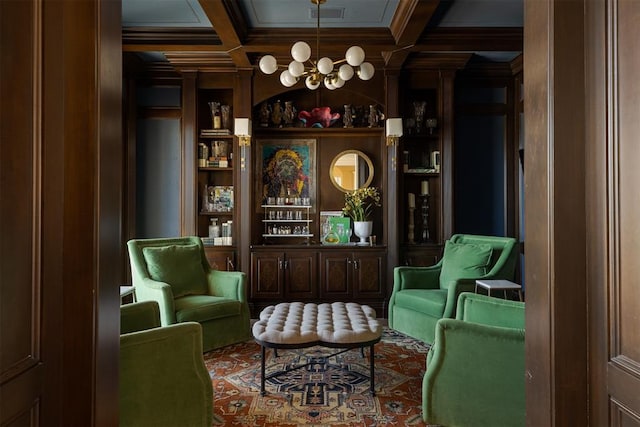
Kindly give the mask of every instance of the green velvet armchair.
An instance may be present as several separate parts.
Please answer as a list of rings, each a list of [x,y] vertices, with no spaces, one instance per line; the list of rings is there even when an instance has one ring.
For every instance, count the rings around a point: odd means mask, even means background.
[[[212,270],[207,261],[201,239],[197,237],[181,237],[164,239],[135,239],[128,242],[128,247],[132,273],[132,280],[138,301],[156,301],[160,309],[161,325],[166,326],[176,323],[192,321],[200,323],[202,327],[203,351],[208,351],[234,343],[241,342],[251,338],[250,327],[250,315],[247,300],[247,282],[245,273]]]
[[[525,303],[500,299],[471,293],[462,293],[459,298],[456,319],[442,319],[437,322],[435,341],[427,357],[426,373],[423,379],[423,419],[429,424],[448,426],[503,426],[516,427],[525,425]]]
[[[433,343],[436,323],[440,318],[454,318],[457,299],[462,292],[474,291],[476,279],[500,279],[513,280],[517,258],[517,243],[515,238],[457,234],[446,242],[442,259],[435,265],[427,267],[415,267],[403,266],[394,268],[394,282],[388,308],[388,323],[391,328],[428,343]]]
[[[186,322],[161,328],[158,304],[152,301],[121,305],[121,321],[119,379],[119,412],[120,426],[144,427],[169,426],[211,426],[213,415],[213,391],[212,382],[203,360],[202,349],[201,326],[194,322]]]

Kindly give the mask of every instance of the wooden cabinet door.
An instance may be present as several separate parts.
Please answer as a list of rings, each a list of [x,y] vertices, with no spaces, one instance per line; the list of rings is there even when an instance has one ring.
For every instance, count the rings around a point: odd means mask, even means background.
[[[386,260],[384,252],[362,251],[364,252],[355,252],[352,257],[353,261],[352,265],[353,283],[353,295],[357,303],[360,299],[371,298],[385,298],[385,285],[383,282],[385,275],[384,264]]]
[[[231,250],[220,250],[213,248],[209,247],[205,247],[205,255],[209,264],[211,268],[215,270],[228,271],[235,271],[235,252]]]
[[[442,247],[439,245],[435,245],[431,246],[417,247],[414,248],[406,249],[403,259],[404,265],[418,267],[435,265],[440,260],[442,253]]]
[[[317,265],[315,252],[303,252],[295,253],[287,253],[284,263],[285,293],[287,300],[297,300],[313,298],[317,297]]]
[[[335,301],[350,299],[352,295],[351,288],[351,267],[352,263],[351,254],[347,252],[342,253],[338,252],[334,253],[321,253],[320,258],[320,263],[321,273],[320,277],[321,287],[321,296],[323,299]]]
[[[251,254],[251,298],[273,299],[284,300],[283,278],[285,255],[283,252],[260,252]]]

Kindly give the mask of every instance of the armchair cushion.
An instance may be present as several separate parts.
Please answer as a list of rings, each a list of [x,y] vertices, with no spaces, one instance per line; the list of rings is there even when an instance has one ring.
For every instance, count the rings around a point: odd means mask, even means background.
[[[482,243],[477,244],[461,243],[454,243],[448,240],[445,244],[442,266],[440,276],[440,287],[444,289],[448,288],[450,282],[458,279],[482,277],[487,274],[491,259],[492,253],[492,249],[491,245]]]
[[[174,301],[176,312],[176,320],[179,322],[193,321],[201,323],[211,320],[232,316],[237,316],[241,314],[242,305],[240,301],[228,299],[229,298],[206,295],[192,295],[179,298]]]
[[[428,290],[420,289],[408,289],[397,293],[395,297],[395,302],[398,306],[424,313],[437,318],[442,317],[446,303],[448,291],[445,289],[432,289]]]
[[[145,247],[142,249],[149,275],[153,280],[170,284],[175,299],[186,295],[203,294],[207,294],[207,284],[206,275],[202,265],[200,249],[198,245],[168,245],[170,246],[152,247]]]

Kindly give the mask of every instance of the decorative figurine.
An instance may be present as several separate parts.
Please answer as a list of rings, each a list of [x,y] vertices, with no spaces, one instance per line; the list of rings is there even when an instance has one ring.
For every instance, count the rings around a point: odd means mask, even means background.
[[[273,108],[271,114],[271,122],[277,127],[282,127],[283,110],[282,109],[281,105],[280,100],[276,100],[273,106]]]
[[[285,101],[285,107],[283,115],[283,118],[285,127],[290,127],[292,126],[296,116],[295,117],[296,110],[294,106],[292,101]]]
[[[351,106],[350,104],[346,104],[344,105],[343,126],[345,128],[349,128],[353,127],[352,113]]]
[[[259,117],[260,115],[260,126],[263,127],[268,127],[271,114],[271,109],[266,101],[261,104],[260,112]]]

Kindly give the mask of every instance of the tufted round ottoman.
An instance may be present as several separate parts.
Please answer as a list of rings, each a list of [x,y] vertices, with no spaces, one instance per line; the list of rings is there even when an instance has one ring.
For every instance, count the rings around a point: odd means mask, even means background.
[[[287,348],[292,349],[309,347],[317,345],[334,348],[346,349],[333,355],[337,355],[349,349],[370,347],[370,390],[375,396],[374,383],[374,344],[380,341],[383,326],[376,320],[375,310],[368,306],[355,303],[345,303],[341,302],[317,304],[311,303],[292,302],[294,303],[282,303],[267,307],[260,313],[259,319],[253,326],[253,335],[257,343],[261,345],[262,354],[261,363],[261,394],[265,395],[265,351],[267,347],[276,349],[281,348]],[[293,369],[298,369],[307,365],[301,365]],[[275,375],[283,374],[279,372]]]

